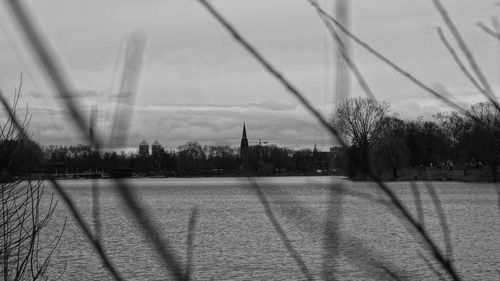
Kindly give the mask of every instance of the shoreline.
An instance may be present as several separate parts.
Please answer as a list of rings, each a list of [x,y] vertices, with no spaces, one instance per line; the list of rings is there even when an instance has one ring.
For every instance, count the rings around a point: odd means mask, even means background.
[[[465,174],[463,170],[440,170],[433,168],[425,170],[413,169],[401,171],[397,178],[392,178],[388,176],[382,176],[382,182],[425,181],[458,182],[477,183],[493,183],[498,182],[493,179],[490,169],[480,169],[468,170]],[[87,176],[80,174],[73,176],[77,174],[67,174],[71,176],[62,176],[60,175],[53,177],[57,180],[78,180],[101,179],[147,179],[145,178],[157,179],[176,178],[174,179],[191,178],[229,178],[252,177],[256,178],[267,177],[318,177],[331,176],[342,177],[343,180],[358,182],[363,181],[374,182],[365,178],[350,178],[345,175],[334,173],[280,173],[282,174],[266,175],[218,174],[219,175],[189,175],[175,176],[171,175],[167,176],[159,175],[135,175],[131,177],[111,177],[108,175],[98,175]],[[39,174],[28,177],[16,177],[15,180],[44,179],[48,178],[46,174]]]
[[[388,175],[382,176],[382,181],[385,182],[417,181],[437,181],[448,182],[493,183],[499,180],[495,181],[489,168],[476,169],[462,170],[464,169],[445,170],[441,170],[434,167],[428,167],[424,170],[418,169],[411,169],[400,171],[398,177],[394,178]],[[357,181],[368,181],[370,180],[351,178],[350,180]]]

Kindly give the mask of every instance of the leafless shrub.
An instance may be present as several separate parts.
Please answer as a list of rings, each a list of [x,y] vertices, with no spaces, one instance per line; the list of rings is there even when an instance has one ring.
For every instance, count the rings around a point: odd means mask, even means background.
[[[29,139],[25,133],[30,119],[26,111],[20,130],[16,125],[15,114],[21,93],[22,81],[22,76],[21,81],[15,92],[12,105],[12,111],[8,112],[7,119],[2,125],[0,131],[0,209],[0,275],[3,280],[35,280],[46,279],[51,256],[60,241],[64,228],[49,241],[41,241],[40,236],[50,222],[57,204],[53,195],[44,195],[44,182],[40,179],[31,178],[31,171],[37,163],[40,151],[38,146]],[[41,203],[45,200],[49,201],[47,208],[42,208]],[[3,105],[7,103],[0,91]],[[22,176],[26,178],[22,180],[17,177]]]

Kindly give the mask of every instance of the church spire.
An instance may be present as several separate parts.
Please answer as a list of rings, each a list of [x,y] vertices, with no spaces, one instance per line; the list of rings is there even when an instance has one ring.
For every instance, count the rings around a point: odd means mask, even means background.
[[[240,170],[244,172],[245,173],[247,173],[249,169],[248,158],[248,152],[249,146],[247,137],[246,133],[246,129],[245,122],[244,123],[242,137],[241,139],[240,152],[241,163]]]
[[[243,131],[242,135],[241,144],[240,148],[244,148],[248,147],[248,141],[246,133],[246,125],[244,121]]]

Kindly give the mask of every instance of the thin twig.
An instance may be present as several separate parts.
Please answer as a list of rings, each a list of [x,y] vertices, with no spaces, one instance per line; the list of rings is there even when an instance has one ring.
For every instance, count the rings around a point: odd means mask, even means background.
[[[491,36],[499,41],[500,41],[500,34],[492,30],[483,23],[478,21],[477,26],[487,34]]]
[[[357,266],[361,270],[369,274],[372,280],[386,280],[390,271],[392,277],[396,277],[400,280],[410,279],[403,277],[412,275],[410,272],[396,265],[381,254],[370,247],[361,239],[346,234],[342,236],[342,245],[349,245],[343,248],[340,246],[340,252],[343,258],[349,260],[352,264]],[[338,280],[334,277],[325,278],[325,280]],[[382,273],[372,269],[383,269]]]
[[[382,54],[374,49],[365,42],[356,36],[350,31],[345,28],[339,21],[329,14],[322,10],[326,17],[327,16],[329,20],[333,22],[339,29],[341,31],[359,45],[383,62],[389,66],[397,72],[402,75],[425,91],[429,93],[445,103],[459,112],[465,114],[467,110],[463,108],[459,105],[457,103],[453,102],[440,93],[425,84],[405,70],[400,67],[392,61]]]
[[[492,23],[495,29],[496,34],[500,34],[500,23],[497,16],[491,16]]]
[[[397,274],[387,267],[385,266],[381,266],[381,268],[394,280],[398,280],[396,281],[402,280]]]
[[[313,276],[298,252],[293,246],[290,241],[286,233],[281,225],[275,216],[271,208],[270,204],[262,191],[261,187],[258,184],[253,178],[247,178],[252,187],[256,192],[259,199],[264,208],[266,215],[270,221],[281,240],[288,252],[295,261],[297,265],[307,280],[314,280]]]
[[[460,69],[464,74],[479,91],[484,94],[487,95],[486,91],[479,84],[476,80],[466,68],[465,66],[451,45],[446,38],[441,28],[437,26],[437,31],[440,39],[447,49],[452,56],[454,60],[457,64]]]
[[[243,38],[229,22],[225,19],[205,0],[198,0],[226,29],[233,37],[238,42],[273,76],[297,99],[321,124],[330,131],[334,132],[340,144],[345,147],[347,144],[345,140],[343,140],[336,130],[306,98],[296,87],[292,84],[270,63],[249,43]]]
[[[26,135],[25,129],[24,131],[24,126],[16,119],[15,115],[7,101],[3,95],[3,94],[0,88],[0,101],[2,105],[6,111],[9,115],[9,121],[17,128],[21,139],[25,140],[30,138]]]
[[[414,196],[415,201],[415,205],[417,213],[418,222],[423,226],[421,227],[425,229],[425,219],[424,215],[422,202],[420,193],[417,185],[413,180],[410,184],[411,189]]]
[[[109,258],[102,247],[100,243],[95,239],[86,223],[80,215],[80,213],[70,198],[56,180],[52,178],[48,179],[51,181],[55,189],[63,200],[73,216],[79,226],[83,231],[89,241],[90,244],[94,246],[94,248],[97,252],[104,264],[106,268],[111,274],[115,280],[123,280],[119,273],[112,264]],[[26,136],[24,129],[17,119],[12,110],[6,101],[2,94],[0,89],[0,100],[6,112],[9,114],[11,122],[12,122],[22,136]]]
[[[423,260],[428,268],[441,280],[446,281],[446,280],[442,273],[434,267],[430,261],[422,252],[418,250],[417,253],[419,257]]]
[[[99,240],[96,240],[87,224],[81,216],[80,213],[70,197],[68,196],[58,181],[53,178],[49,178],[50,181],[61,198],[62,198],[76,222],[83,231],[83,232],[100,257],[103,263],[106,268],[111,274],[115,280],[123,280],[120,274],[112,263],[109,257],[106,253]]]
[[[500,106],[495,99],[495,96],[486,78],[479,67],[471,51],[470,51],[460,33],[451,19],[448,13],[444,7],[439,0],[432,0],[434,4],[444,21],[447,26],[451,32],[461,50],[467,59],[472,69],[483,86],[485,90],[484,94],[487,99],[494,104],[497,109],[500,110]]]
[[[495,29],[496,34],[500,34],[500,23],[497,16],[492,16],[491,19],[493,25]],[[495,187],[497,194],[497,203],[498,213],[500,216],[500,183],[498,182],[495,183]]]
[[[328,209],[325,226],[323,232],[323,263],[322,274],[324,280],[335,280],[336,266],[337,266],[336,262],[340,254],[339,247],[341,244],[339,242],[341,238],[340,227],[342,220],[342,205],[344,198],[342,191],[337,190],[344,190],[342,183],[334,183],[328,197]],[[360,243],[356,246],[363,247]]]
[[[370,87],[369,87],[360,71],[348,53],[345,45],[342,41],[338,33],[335,28],[324,13],[322,9],[318,9],[320,5],[314,0],[308,0],[316,9],[317,12],[323,22],[327,28],[332,38],[336,43],[342,57],[347,64],[358,81],[359,84],[368,97],[374,100],[376,99]]]
[[[185,280],[189,281],[191,278],[193,267],[193,258],[194,248],[195,228],[198,216],[198,208],[194,207],[190,216],[188,227],[188,230],[186,242],[187,257],[185,275]]]
[[[73,88],[56,62],[55,57],[51,53],[47,44],[42,39],[39,32],[34,25],[21,1],[9,0],[8,3],[13,13],[23,30],[43,68],[48,75],[68,109],[73,120],[77,123],[80,132],[98,151],[103,143],[96,135],[92,143],[89,133],[89,128],[84,118],[71,94]],[[157,229],[156,229],[149,216],[138,201],[130,186],[124,181],[116,180],[114,186],[125,203],[131,216],[135,219],[136,223],[142,225],[141,229],[144,235],[150,242],[163,261],[167,270],[169,270],[176,280],[184,280],[184,274],[176,255],[168,241],[162,239]]]
[[[101,230],[102,226],[100,218],[100,204],[99,185],[97,179],[92,179],[91,185],[92,199],[92,210],[94,226],[94,232],[96,240],[100,241],[101,237]],[[95,136],[95,126],[97,115],[97,110],[94,106],[91,111],[90,120],[89,135],[93,143]],[[100,154],[99,157],[100,159]]]
[[[89,127],[79,110],[75,100],[72,95],[73,89],[67,78],[51,52],[47,42],[44,41],[32,19],[23,5],[23,1],[13,0],[7,0],[6,2],[12,11],[14,16],[24,32],[24,34],[30,43],[36,56],[45,72],[50,78],[65,105],[80,131],[87,132]],[[83,135],[87,140],[91,141],[85,132]]]
[[[444,244],[445,244],[446,253],[448,260],[453,261],[453,250],[451,241],[450,230],[447,221],[443,206],[435,189],[429,181],[425,181],[425,185],[428,192],[433,202],[437,214],[440,222],[441,228],[443,235]]]
[[[119,193],[123,200],[132,218],[135,219],[136,224],[141,226],[141,229],[145,237],[149,240],[152,245],[152,247],[160,257],[163,262],[166,269],[170,271],[170,272],[176,280],[185,280],[184,271],[176,254],[173,247],[167,239],[163,239],[150,218],[152,217],[136,198],[137,198],[133,188],[123,179],[116,179],[113,184],[115,190],[119,190]]]
[[[236,30],[220,13],[205,0],[198,0],[216,20],[232,35],[234,39],[248,51],[269,73],[282,83],[285,88],[294,96],[298,99],[301,104],[316,118],[318,122],[326,128],[336,139],[342,146],[347,147],[347,144],[336,129],[328,122],[323,117],[309,102],[299,90],[294,86],[275,68],[248,42]],[[432,252],[437,260],[455,281],[460,279],[453,266],[442,254],[430,236],[413,217],[396,195],[374,174],[370,172],[369,176],[390,199],[394,205],[402,214],[405,219],[410,223]],[[429,91],[447,101],[443,96],[429,88]],[[344,27],[332,17],[328,16],[338,26],[342,28]],[[415,79],[417,81],[425,87],[422,83]]]

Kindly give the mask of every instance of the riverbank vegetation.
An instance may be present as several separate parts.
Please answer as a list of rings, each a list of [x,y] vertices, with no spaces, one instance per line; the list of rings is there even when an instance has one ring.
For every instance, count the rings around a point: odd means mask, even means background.
[[[426,178],[421,176],[429,173],[422,173],[427,170],[448,171],[462,170],[463,177],[467,177],[472,169],[489,169],[490,173],[488,180],[498,180],[498,170],[500,150],[500,112],[492,103],[483,102],[472,105],[463,115],[455,111],[435,113],[434,120],[425,120],[421,118],[414,120],[403,120],[394,115],[389,114],[389,105],[385,103],[378,103],[365,98],[355,98],[344,101],[339,107],[333,120],[335,125],[351,145],[346,150],[347,157],[343,158],[342,166],[350,177],[366,177],[368,164],[376,174],[383,178],[398,178],[401,171],[407,170],[406,175],[410,174],[422,179]],[[484,174],[475,180],[485,179]],[[408,174],[408,170],[414,171]]]
[[[57,247],[61,238],[64,227],[57,233],[47,233],[47,229],[51,220],[56,207],[57,201],[52,194],[46,194],[44,180],[34,179],[29,176],[36,168],[43,164],[40,146],[30,139],[26,133],[31,119],[27,112],[22,119],[16,119],[16,110],[21,92],[22,80],[22,75],[20,84],[14,91],[14,97],[11,106],[12,110],[5,120],[0,123],[0,268],[0,279],[5,280],[47,280],[51,255]],[[13,178],[15,174],[28,175],[23,181]],[[0,99],[4,106],[8,104],[0,91]]]
[[[487,181],[498,180],[498,173],[500,146],[500,113],[492,103],[483,102],[472,105],[464,114],[455,111],[435,113],[432,120],[417,119],[407,120],[399,118],[397,112],[392,110],[387,102],[378,102],[365,98],[357,97],[345,100],[338,108],[332,119],[332,124],[342,133],[349,145],[347,148],[333,147],[328,151],[322,151],[315,149],[292,149],[275,145],[255,145],[249,147],[248,160],[251,175],[301,175],[330,174],[343,175],[356,179],[364,179],[369,169],[383,179],[411,179],[470,180]],[[242,175],[239,147],[204,145],[197,142],[190,141],[173,151],[161,149],[150,154],[142,155],[137,152],[126,152],[107,151],[100,153],[88,145],[62,146],[40,146],[32,141],[23,141],[25,149],[13,158],[8,168],[2,170],[5,176],[16,175],[21,176],[30,170],[40,173],[63,175],[67,174],[98,175],[111,172],[116,169],[129,169],[137,174],[147,176],[183,176]],[[12,151],[9,146],[15,146],[19,141],[9,140],[0,144],[3,150]],[[31,161],[26,161],[25,157],[30,157]]]

